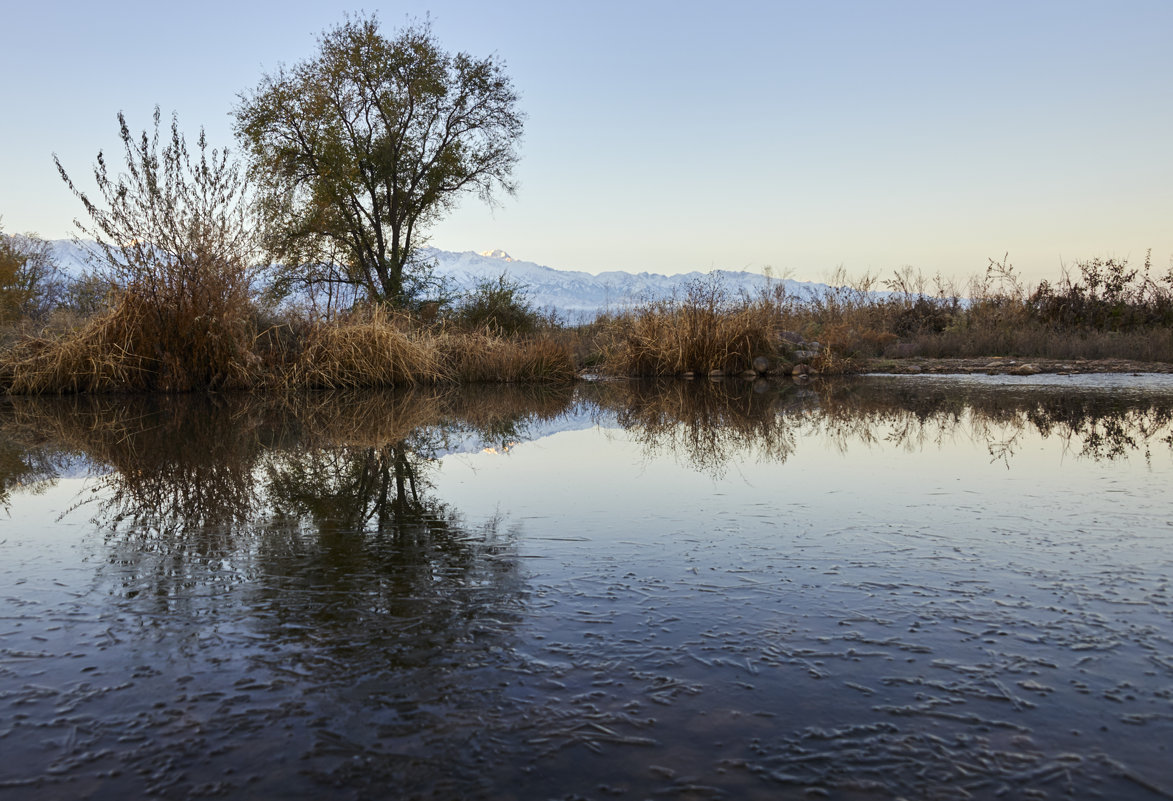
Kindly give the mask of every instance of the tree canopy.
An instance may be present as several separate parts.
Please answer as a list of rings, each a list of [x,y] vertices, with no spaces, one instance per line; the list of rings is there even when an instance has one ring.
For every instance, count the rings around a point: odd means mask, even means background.
[[[265,76],[255,90],[242,96],[236,111],[236,132],[250,158],[250,167],[266,222],[265,240],[273,260],[284,267],[284,285],[338,282],[354,285],[373,300],[404,304],[416,293],[421,272],[417,257],[427,228],[453,208],[463,194],[472,193],[491,203],[496,191],[515,192],[512,175],[523,125],[516,92],[499,59],[443,51],[427,23],[415,23],[387,39],[374,16],[354,19],[323,33],[315,57]]]
[[[0,225],[0,324],[23,316],[37,319],[45,317],[58,302],[63,290],[63,283],[49,243],[34,235],[6,235]]]

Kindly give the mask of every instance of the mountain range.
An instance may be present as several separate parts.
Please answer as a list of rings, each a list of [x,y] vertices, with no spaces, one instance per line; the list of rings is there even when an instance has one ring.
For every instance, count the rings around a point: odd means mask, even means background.
[[[829,288],[826,284],[775,278],[747,271],[717,270],[668,275],[645,272],[608,271],[595,274],[579,271],[557,269],[513,257],[503,250],[452,252],[426,246],[419,251],[423,259],[435,265],[435,272],[457,293],[469,291],[481,283],[493,281],[502,276],[524,288],[531,303],[539,309],[552,311],[572,322],[593,318],[601,311],[623,309],[643,302],[681,296],[693,282],[717,280],[732,297],[744,293],[755,295],[761,291],[782,286],[787,294],[803,299],[820,294]],[[60,267],[69,275],[79,275],[86,265],[85,247],[71,240],[54,240],[50,245]]]

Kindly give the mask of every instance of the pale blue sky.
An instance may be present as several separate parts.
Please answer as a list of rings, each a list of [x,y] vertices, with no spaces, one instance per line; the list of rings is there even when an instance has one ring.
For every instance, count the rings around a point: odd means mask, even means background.
[[[67,237],[82,209],[55,174],[51,154],[56,151],[75,178],[86,178],[99,148],[117,154],[116,113],[122,109],[135,129],[147,127],[154,104],[177,113],[191,140],[203,124],[212,143],[232,146],[231,113],[239,93],[255,86],[264,73],[313,55],[317,33],[341,21],[347,11],[377,11],[388,34],[410,17],[429,15],[445,47],[504,58],[528,114],[517,196],[491,212],[473,198],[432,231],[432,245],[451,250],[505,249],[518,257],[565,269],[676,272],[715,267],[773,271],[801,279],[823,279],[839,264],[852,274],[904,267],[963,278],[981,273],[990,257],[1004,254],[1030,279],[1057,277],[1061,263],[1097,256],[1128,257],[1138,265],[1149,247],[1162,273],[1173,253],[1173,2],[910,2],[639,2],[456,2],[341,3],[330,0],[270,2],[6,2],[0,64],[4,112],[0,116],[0,212],[6,232],[34,231],[49,238]]]

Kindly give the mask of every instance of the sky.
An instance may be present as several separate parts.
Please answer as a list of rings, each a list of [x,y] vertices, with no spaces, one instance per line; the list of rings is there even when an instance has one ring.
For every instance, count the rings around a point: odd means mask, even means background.
[[[55,173],[54,152],[84,190],[100,149],[118,165],[117,112],[137,131],[148,127],[156,104],[194,141],[202,125],[212,144],[234,149],[232,110],[265,74],[314,56],[318,34],[354,13],[376,13],[389,37],[408,21],[427,17],[444,48],[503,59],[528,119],[518,168],[519,192],[491,209],[472,196],[430,230],[430,245],[453,251],[504,249],[515,257],[562,269],[679,272],[717,268],[764,271],[801,280],[825,280],[834,270],[883,276],[905,267],[963,283],[1005,255],[1026,281],[1052,279],[1093,257],[1124,258],[1139,266],[1151,248],[1155,273],[1165,273],[1173,253],[1173,5],[1165,0],[967,2],[882,0],[640,0],[342,3],[326,0],[159,2],[8,2],[4,8],[5,44],[0,50],[0,223],[6,233],[33,232],[47,238],[69,237],[83,209]]]

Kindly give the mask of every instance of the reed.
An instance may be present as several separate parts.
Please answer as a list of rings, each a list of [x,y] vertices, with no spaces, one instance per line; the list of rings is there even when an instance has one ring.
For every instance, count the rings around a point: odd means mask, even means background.
[[[971,280],[965,292],[938,277],[930,279],[909,270],[898,271],[885,281],[867,275],[851,281],[841,273],[831,280],[837,286],[812,299],[776,297],[780,324],[824,345],[815,367],[823,372],[849,372],[870,357],[974,358],[1000,356],[1070,359],[1122,359],[1159,362],[1173,362],[1173,272],[1158,279],[1151,278],[1148,258],[1143,268],[1129,269],[1126,260],[1096,259],[1075,264],[1080,278],[1065,274],[1060,281],[1028,287],[1005,258],[991,261],[984,276]]]
[[[198,388],[235,389],[251,387],[256,361],[250,350],[252,337],[242,315],[230,313],[217,314],[209,298],[198,293],[176,305],[163,305],[133,290],[124,291],[113,307],[82,324],[78,329],[55,335],[27,335],[0,355],[0,385],[13,394],[150,391],[187,392]]]
[[[528,337],[506,337],[482,331],[464,333],[444,332],[438,336],[436,342],[445,377],[461,383],[563,381],[573,380],[577,371],[572,352],[565,341],[551,335],[540,335]]]
[[[282,367],[271,379],[286,387],[325,389],[347,389],[399,386],[438,382],[443,378],[439,352],[434,336],[412,330],[406,316],[377,307],[334,322],[315,321],[308,325],[291,364]]]
[[[773,353],[776,311],[765,299],[730,298],[719,282],[694,282],[683,297],[649,303],[632,311],[614,315],[605,321],[600,334],[601,367],[604,372],[632,376],[666,376],[710,372],[735,373],[751,369],[755,357]]]

